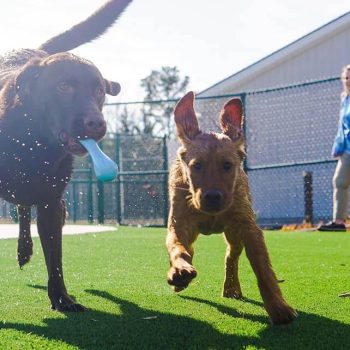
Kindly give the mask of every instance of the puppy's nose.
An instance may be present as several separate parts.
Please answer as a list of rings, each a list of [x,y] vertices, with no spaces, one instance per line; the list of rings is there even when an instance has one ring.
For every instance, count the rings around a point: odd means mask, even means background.
[[[99,134],[104,132],[106,128],[106,123],[102,118],[89,116],[84,121],[84,127],[87,134]]]
[[[215,211],[220,209],[222,205],[223,195],[221,191],[216,189],[210,189],[212,190],[207,190],[204,194],[204,199],[207,211]]]

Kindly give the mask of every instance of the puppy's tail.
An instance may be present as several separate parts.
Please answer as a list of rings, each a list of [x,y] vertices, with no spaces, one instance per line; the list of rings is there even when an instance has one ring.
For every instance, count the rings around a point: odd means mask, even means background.
[[[85,20],[72,27],[72,28],[50,39],[41,45],[38,49],[46,52],[49,54],[53,54],[71,50],[85,43],[92,41],[100,36],[114,23],[123,12],[132,0],[110,0],[89,17]]]

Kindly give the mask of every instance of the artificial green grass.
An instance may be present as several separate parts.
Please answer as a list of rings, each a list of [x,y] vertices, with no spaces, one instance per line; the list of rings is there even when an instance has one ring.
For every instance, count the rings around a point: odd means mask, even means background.
[[[267,232],[265,236],[274,268],[279,279],[285,279],[281,286],[285,297],[290,304],[298,310],[300,316],[291,325],[283,327],[271,326],[261,302],[254,275],[244,254],[241,259],[240,268],[241,283],[246,302],[221,298],[225,245],[221,235],[201,236],[196,243],[194,264],[199,274],[188,289],[178,294],[172,292],[165,279],[168,263],[164,242],[166,229],[121,227],[114,232],[64,237],[64,267],[66,284],[69,292],[91,310],[81,313],[62,313],[51,311],[46,291],[46,269],[39,241],[34,238],[34,255],[31,262],[21,271],[17,266],[15,257],[16,240],[0,240],[0,276],[2,283],[0,291],[0,349],[208,349],[350,349],[350,298],[338,298],[338,293],[350,288],[350,235],[346,233],[294,232]]]

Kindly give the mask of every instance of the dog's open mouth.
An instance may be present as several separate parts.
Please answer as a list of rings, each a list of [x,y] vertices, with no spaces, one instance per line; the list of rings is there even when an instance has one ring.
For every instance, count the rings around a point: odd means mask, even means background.
[[[59,133],[59,139],[65,149],[70,153],[74,155],[81,156],[83,156],[87,154],[87,150],[79,143],[79,137],[75,138],[71,136],[67,133],[67,132],[63,131]]]

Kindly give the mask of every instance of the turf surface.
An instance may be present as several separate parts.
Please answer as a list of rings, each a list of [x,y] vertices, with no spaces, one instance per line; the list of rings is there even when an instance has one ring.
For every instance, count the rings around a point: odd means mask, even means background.
[[[196,253],[194,263],[199,274],[188,289],[178,294],[173,293],[164,279],[169,265],[164,244],[166,229],[120,227],[114,232],[64,237],[64,270],[68,291],[91,310],[83,313],[59,313],[50,310],[46,290],[46,269],[39,241],[34,239],[34,255],[31,262],[21,272],[16,263],[16,240],[0,240],[0,277],[2,282],[0,292],[0,349],[203,349],[350,349],[350,298],[337,298],[338,293],[350,289],[350,235],[346,233],[294,232],[266,232],[266,240],[274,267],[279,279],[286,279],[281,285],[285,298],[299,311],[299,317],[292,325],[284,327],[272,327],[262,306],[254,275],[243,253],[240,265],[241,283],[246,302],[221,298],[225,245],[221,235],[201,236],[195,246]]]

